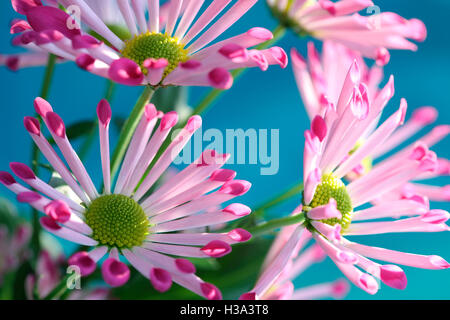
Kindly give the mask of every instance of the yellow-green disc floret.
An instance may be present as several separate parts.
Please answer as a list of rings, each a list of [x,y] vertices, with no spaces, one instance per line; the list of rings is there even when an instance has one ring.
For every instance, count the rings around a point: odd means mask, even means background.
[[[334,218],[321,221],[331,225],[338,223],[342,226],[343,231],[351,222],[351,217],[353,209],[350,196],[349,195],[344,184],[341,179],[336,178],[331,174],[327,174],[322,176],[321,183],[317,187],[312,201],[309,207],[313,208],[319,206],[328,204],[330,199],[331,198],[335,199],[337,204],[337,208],[340,212],[342,216],[341,220]]]
[[[151,58],[157,59],[164,58],[168,60],[168,64],[163,75],[166,76],[176,68],[179,64],[188,60],[188,51],[184,49],[184,45],[180,44],[177,39],[164,34],[152,32],[148,32],[146,33],[137,35],[133,39],[126,41],[124,49],[122,51],[123,56],[136,62],[141,68],[146,75],[147,71],[143,66],[143,63],[146,59]]]
[[[87,209],[85,214],[86,218],[86,223],[90,226],[93,231],[92,238],[99,242],[99,245],[104,245],[121,249],[141,245],[148,234],[149,224],[147,217],[140,205],[132,199],[126,196],[117,194],[102,196],[94,200]]]

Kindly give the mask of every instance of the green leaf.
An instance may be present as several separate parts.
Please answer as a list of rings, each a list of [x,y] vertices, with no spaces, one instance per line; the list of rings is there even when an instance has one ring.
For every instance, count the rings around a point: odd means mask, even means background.
[[[69,140],[74,140],[85,135],[89,134],[92,128],[92,127],[96,125],[96,122],[92,120],[82,120],[84,121],[77,122],[71,125],[66,128],[66,134]],[[49,139],[49,143],[51,144],[55,144],[55,143],[54,139]]]

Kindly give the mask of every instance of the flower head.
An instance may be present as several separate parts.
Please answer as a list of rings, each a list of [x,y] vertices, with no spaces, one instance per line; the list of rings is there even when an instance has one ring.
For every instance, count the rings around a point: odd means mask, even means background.
[[[139,0],[111,1],[106,6],[114,6],[121,15],[122,24],[110,24],[104,20],[98,5],[85,0],[62,0],[58,3],[64,6],[65,10],[49,5],[44,5],[39,1],[13,0],[13,6],[17,12],[26,15],[27,21],[21,20],[21,24],[26,27],[13,29],[18,34],[16,43],[31,43],[42,51],[49,52],[67,60],[74,61],[83,69],[125,85],[142,85],[149,84],[153,86],[183,85],[190,86],[210,86],[226,90],[232,85],[233,79],[229,71],[236,68],[258,67],[265,71],[269,65],[278,64],[284,68],[287,64],[287,56],[281,48],[273,47],[265,50],[249,49],[272,38],[271,32],[262,28],[253,28],[243,34],[212,44],[212,42],[238,20],[255,4],[257,0],[239,0],[222,15],[210,27],[209,25],[228,5],[230,1],[214,1],[195,19],[201,10],[203,1],[192,1],[174,0],[169,2],[164,9],[160,8],[159,0],[148,1],[148,20],[146,17],[147,3]],[[86,28],[81,29],[67,11],[74,6],[79,10],[81,21]]]
[[[64,239],[93,248],[88,252],[78,252],[69,258],[69,265],[79,266],[82,275],[90,275],[96,268],[97,262],[110,252],[102,266],[103,279],[111,286],[120,286],[127,282],[130,272],[127,265],[120,260],[121,255],[149,280],[157,290],[163,292],[170,288],[173,281],[208,299],[216,299],[222,296],[215,286],[204,282],[195,275],[195,266],[186,258],[193,257],[199,258],[222,257],[231,251],[231,244],[249,240],[250,234],[242,229],[235,229],[226,233],[182,233],[178,232],[235,220],[250,213],[250,209],[243,204],[233,203],[222,209],[217,207],[223,203],[247,192],[251,186],[249,182],[235,179],[236,172],[221,168],[230,155],[207,150],[194,162],[157,188],[156,183],[167,168],[201,125],[201,117],[192,116],[145,176],[147,169],[178,120],[177,113],[172,111],[165,114],[156,110],[154,105],[148,104],[132,138],[113,189],[110,167],[108,130],[111,117],[111,109],[106,99],[100,102],[97,109],[99,124],[100,148],[104,190],[98,191],[83,164],[68,140],[64,123],[47,101],[37,97],[35,101],[35,110],[42,117],[63,157],[59,156],[44,136],[38,120],[29,116],[24,119],[25,128],[48,161],[76,195],[77,199],[70,198],[52,187],[36,176],[29,167],[21,163],[10,163],[11,170],[22,180],[37,191],[32,191],[16,181],[9,172],[0,172],[0,182],[16,194],[19,201],[27,203],[45,214],[40,220],[42,227],[49,232]],[[209,212],[214,206],[218,209]]]
[[[389,49],[417,50],[417,46],[408,40],[424,41],[427,33],[426,28],[422,21],[415,19],[408,20],[392,12],[379,12],[380,8],[376,6],[369,0],[340,0],[335,2],[327,0],[314,0],[310,1],[300,0],[266,0],[274,16],[279,20],[281,24],[300,35],[308,35],[323,40],[331,40],[359,52],[364,56],[375,59],[379,65],[384,65],[390,60]],[[363,16],[357,13],[363,9],[372,16]]]
[[[387,285],[399,289],[404,289],[407,283],[406,276],[398,264],[428,269],[449,269],[450,264],[437,255],[423,255],[407,253],[363,245],[348,240],[346,236],[410,232],[435,232],[448,231],[449,227],[445,223],[450,217],[449,213],[443,210],[430,210],[428,198],[418,195],[410,198],[394,199],[384,196],[397,188],[422,175],[435,172],[439,166],[436,154],[428,149],[426,141],[419,141],[396,156],[376,165],[366,174],[348,183],[341,180],[358,164],[385,143],[394,132],[404,121],[406,110],[406,101],[402,99],[399,109],[370,133],[356,151],[350,152],[358,141],[374,123],[378,123],[380,114],[394,93],[393,78],[382,88],[373,101],[370,100],[367,86],[362,82],[358,64],[355,60],[346,75],[336,105],[331,104],[313,118],[310,129],[305,132],[304,165],[304,187],[302,204],[298,210],[305,216],[304,224],[296,226],[289,239],[268,268],[272,273],[272,277],[277,276],[289,260],[299,241],[303,228],[311,232],[312,236],[324,251],[352,283],[371,294],[375,294],[379,288],[377,278]],[[386,261],[394,264],[382,265],[372,261],[368,258]],[[383,221],[354,223],[355,221],[383,219]]]

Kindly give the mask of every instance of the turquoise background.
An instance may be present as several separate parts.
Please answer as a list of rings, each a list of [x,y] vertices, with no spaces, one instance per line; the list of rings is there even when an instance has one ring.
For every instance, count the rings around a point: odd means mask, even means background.
[[[276,66],[265,72],[255,69],[249,70],[204,116],[203,129],[216,128],[221,130],[238,128],[280,129],[280,168],[278,174],[270,176],[260,176],[260,165],[233,165],[228,167],[238,171],[238,177],[253,182],[253,188],[240,200],[251,206],[255,206],[297,182],[301,180],[303,133],[309,124],[296,87],[290,66],[283,70]],[[448,22],[450,3],[446,0],[436,0],[431,2],[399,0],[400,1],[375,1],[382,11],[394,11],[407,18],[417,17],[423,20],[428,27],[428,39],[419,45],[419,52],[391,51],[391,61],[385,70],[386,75],[394,74],[396,93],[386,110],[385,116],[397,108],[401,97],[405,97],[409,103],[408,116],[414,108],[424,105],[433,105],[439,109],[440,115],[437,124],[449,123],[450,115],[449,93],[450,85],[450,36],[448,32]],[[1,125],[0,130],[0,169],[8,171],[8,163],[12,161],[28,162],[30,158],[31,140],[21,124],[24,116],[33,114],[33,99],[39,94],[44,68],[30,68],[13,73],[5,68],[0,68]],[[105,90],[105,80],[80,70],[72,63],[57,65],[49,100],[67,124],[90,118],[95,114],[95,107]],[[406,290],[400,291],[383,286],[374,299],[450,299],[450,270],[436,271],[405,267],[409,282]],[[450,261],[449,235],[445,233],[430,234],[398,234],[360,237],[354,240],[364,243],[408,252],[440,255]],[[224,35],[238,34],[254,26],[259,26],[273,29],[276,25],[265,5],[264,0],[260,0],[258,4]],[[330,281],[342,276],[339,270],[328,260],[305,272],[296,282],[299,287],[325,281]],[[0,53],[10,53],[20,51],[10,45],[9,21],[18,15],[12,10],[9,1],[1,1],[0,8]],[[116,92],[112,105],[114,115],[126,116],[139,94],[140,88],[120,87]],[[97,142],[92,148],[86,166],[96,180],[100,179],[98,147]],[[287,51],[293,46],[305,53],[306,41],[289,33],[278,44]],[[298,204],[299,198],[288,202],[273,210],[272,215],[286,215]],[[450,158],[450,140],[448,138],[434,148],[440,157]],[[194,106],[208,90],[204,88],[191,88],[189,102]],[[348,299],[367,299],[373,297],[352,286]],[[449,203],[433,203],[433,208],[450,209]],[[12,194],[2,187],[0,195],[13,200]],[[432,182],[444,186],[449,181],[447,177]],[[113,135],[112,147],[117,139],[117,135]],[[65,241],[66,250],[70,252],[70,247]]]

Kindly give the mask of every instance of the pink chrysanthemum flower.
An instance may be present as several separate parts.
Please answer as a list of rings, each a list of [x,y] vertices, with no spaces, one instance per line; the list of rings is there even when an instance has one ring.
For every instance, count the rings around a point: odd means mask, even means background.
[[[316,115],[323,115],[330,104],[334,105],[338,103],[340,93],[342,89],[347,71],[356,59],[360,68],[361,78],[367,89],[368,100],[373,103],[380,92],[378,86],[383,77],[382,69],[376,66],[368,67],[360,55],[342,45],[325,40],[321,56],[318,52],[311,41],[308,45],[308,60],[304,59],[294,48],[291,53],[293,69],[301,97],[308,115],[312,121]],[[399,128],[381,145],[371,152],[370,157],[366,157],[344,177],[349,180],[353,180],[365,174],[371,170],[374,162],[412,137],[422,129],[436,121],[439,112],[433,107],[425,106],[415,110],[410,118],[403,126]],[[393,199],[411,198],[416,195],[426,196],[433,201],[450,201],[450,191],[449,186],[441,187],[415,183],[407,183],[396,190],[392,190],[387,194],[380,196],[384,199],[388,198]],[[435,127],[428,133],[419,139],[430,148],[447,136],[450,132],[450,125],[440,125]],[[418,176],[413,180],[429,179],[440,176],[448,176],[450,172],[450,165],[448,159],[438,158],[438,170]],[[369,128],[363,133],[350,153],[354,152],[376,128],[378,121],[373,121]],[[389,159],[392,159],[411,148],[410,146],[401,150]]]
[[[444,223],[449,219],[450,214],[443,210],[430,210],[427,198],[416,196],[409,199],[392,200],[381,196],[424,174],[435,171],[438,167],[437,155],[428,149],[427,145],[421,140],[400,154],[378,165],[365,175],[347,184],[340,180],[345,176],[358,164],[387,140],[398,126],[403,123],[406,110],[406,101],[402,99],[399,109],[369,135],[357,150],[350,154],[358,140],[378,117],[394,93],[393,79],[380,91],[374,101],[369,100],[367,87],[362,83],[358,64],[354,62],[347,74],[336,106],[331,104],[312,120],[311,129],[305,132],[305,141],[303,171],[304,175],[304,190],[301,210],[305,219],[304,223],[297,225],[290,238],[265,272],[273,282],[287,263],[299,240],[303,229],[307,227],[316,241],[350,281],[360,288],[371,294],[375,294],[379,288],[377,278],[387,285],[399,289],[404,289],[407,283],[406,276],[401,268],[395,265],[381,265],[370,260],[369,258],[426,269],[445,269],[450,267],[449,263],[439,256],[405,253],[382,248],[363,245],[348,240],[346,236],[409,232],[433,232],[448,231],[449,227]],[[354,221],[368,220],[384,219],[384,221],[354,223]],[[369,205],[375,199],[379,200],[376,205]],[[409,218],[397,219],[404,216]]]
[[[34,292],[36,292],[39,298],[44,298],[60,283],[62,276],[60,268],[63,264],[64,256],[53,258],[48,251],[44,250],[39,253],[36,265],[36,275],[28,275],[25,282],[25,291],[28,300],[33,300]],[[110,288],[100,288],[93,289],[75,289],[67,296],[67,300],[107,300],[110,296]]]
[[[286,27],[301,35],[308,35],[323,40],[331,40],[343,44],[347,47],[359,52],[366,57],[375,59],[380,66],[386,64],[390,58],[389,49],[417,50],[417,46],[407,38],[422,42],[426,39],[427,32],[426,28],[422,21],[415,19],[408,20],[392,12],[384,12],[370,16],[362,16],[356,12],[366,9],[368,13],[376,13],[377,7],[369,0],[342,0],[333,2],[328,0],[266,0],[274,16]]]
[[[347,281],[340,279],[331,282],[318,284],[303,288],[295,289],[292,281],[298,277],[304,271],[313,264],[323,261],[326,255],[319,245],[314,244],[299,254],[299,253],[309,241],[312,238],[311,233],[304,229],[289,260],[281,273],[272,268],[272,272],[278,273],[274,281],[274,274],[264,272],[272,263],[281,249],[285,246],[290,236],[295,229],[295,226],[289,226],[282,229],[274,241],[264,262],[261,274],[254,288],[249,292],[242,295],[239,299],[246,300],[307,300],[327,298],[341,299],[347,294],[349,287]]]
[[[48,61],[48,51],[39,47],[29,39],[24,39],[20,36],[13,38],[12,45],[25,49],[26,52],[14,54],[0,54],[0,65],[4,65],[13,71],[24,68],[38,66],[45,66]],[[131,35],[127,28],[125,21],[120,11],[116,1],[112,1],[84,0],[100,19],[116,34],[123,40],[129,40]],[[10,34],[18,34],[30,29],[29,23],[21,19],[13,19],[11,22]],[[169,3],[167,2],[160,7],[160,23],[163,24],[167,19],[168,8]],[[43,2],[48,6],[58,7],[58,0],[48,0]],[[18,2],[12,2],[15,10],[21,10],[21,4]],[[141,6],[146,9],[146,4],[147,0],[137,0],[141,2]],[[66,59],[58,58],[57,62],[66,62]],[[96,34],[91,31],[90,33]]]
[[[25,127],[45,157],[79,199],[72,199],[52,187],[37,177],[29,167],[20,163],[11,163],[11,170],[26,183],[39,192],[33,192],[20,184],[7,172],[0,172],[0,182],[17,194],[18,201],[25,202],[46,215],[39,220],[44,229],[61,238],[93,248],[90,252],[78,252],[69,258],[69,264],[79,266],[82,275],[87,275],[95,271],[97,262],[109,252],[109,256],[102,264],[102,276],[110,286],[120,286],[127,282],[130,272],[126,264],[120,261],[120,254],[140,272],[149,279],[156,290],[163,292],[169,289],[173,281],[208,299],[217,299],[221,297],[220,291],[213,284],[206,283],[196,276],[194,265],[184,257],[208,258],[224,256],[232,250],[229,245],[250,239],[250,234],[242,229],[235,229],[227,233],[180,233],[176,232],[232,221],[250,213],[250,208],[240,203],[229,204],[226,208],[208,212],[209,208],[217,206],[247,192],[250,187],[250,182],[235,179],[236,172],[221,167],[229,157],[210,150],[205,150],[198,159],[153,191],[149,191],[201,125],[201,117],[192,116],[156,162],[146,177],[146,169],[154,159],[159,149],[178,120],[177,112],[159,113],[152,104],[148,104],[131,141],[113,190],[110,172],[109,143],[108,133],[111,114],[109,103],[103,99],[98,106],[100,149],[104,188],[103,192],[98,191],[67,138],[64,123],[45,100],[38,97],[35,101],[35,110],[42,117],[63,157],[59,156],[41,132],[39,120],[27,116],[24,121]],[[160,118],[159,127],[155,127]]]
[[[271,32],[262,28],[252,28],[247,32],[211,45],[213,41],[244,15],[258,0],[239,0],[209,27],[209,25],[227,6],[231,1],[216,0],[212,2],[197,19],[195,19],[201,8],[204,1],[192,1],[174,0],[170,2],[165,23],[161,26],[159,0],[148,0],[148,21],[145,14],[145,2],[138,1],[118,0],[117,5],[125,23],[130,39],[123,39],[114,32],[84,0],[60,0],[59,3],[65,7],[76,6],[80,11],[81,20],[89,29],[81,30],[67,12],[55,7],[42,5],[41,1],[11,0],[17,12],[26,15],[27,21],[22,20],[18,32],[23,31],[15,42],[32,43],[46,51],[68,60],[74,61],[83,69],[125,85],[139,85],[166,86],[170,85],[209,86],[226,90],[232,85],[233,79],[229,70],[256,66],[266,71],[269,65],[278,64],[284,68],[287,64],[287,56],[282,48],[274,47],[264,50],[248,49],[274,37]],[[98,37],[88,35],[89,30]]]

